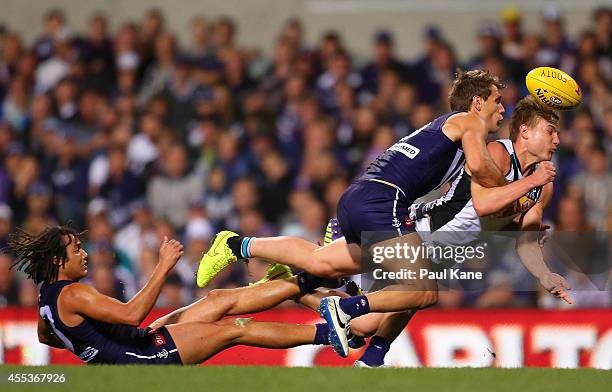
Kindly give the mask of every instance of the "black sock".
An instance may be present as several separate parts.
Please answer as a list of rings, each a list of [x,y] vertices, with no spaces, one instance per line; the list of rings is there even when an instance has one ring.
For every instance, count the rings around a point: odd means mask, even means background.
[[[242,259],[245,257],[242,254],[242,250],[240,249],[242,246],[242,242],[246,237],[242,235],[238,235],[240,236],[228,238],[227,241],[227,246],[229,246],[232,251],[236,256],[237,258]]]
[[[346,281],[342,278],[322,278],[320,287],[331,288],[338,288],[344,285]]]
[[[300,294],[303,295],[307,294],[315,290],[316,288],[321,287],[321,283],[323,279],[307,273],[305,272],[299,272],[297,276],[298,285],[300,289]]]

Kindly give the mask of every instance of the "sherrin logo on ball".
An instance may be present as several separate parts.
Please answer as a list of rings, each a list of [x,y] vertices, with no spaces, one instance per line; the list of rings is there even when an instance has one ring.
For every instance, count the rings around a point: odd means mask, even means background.
[[[570,110],[575,108],[582,102],[582,93],[579,85],[573,78],[563,71],[552,67],[539,67],[530,71],[526,77],[526,85],[528,90],[537,100],[546,105],[555,109],[564,110]]]

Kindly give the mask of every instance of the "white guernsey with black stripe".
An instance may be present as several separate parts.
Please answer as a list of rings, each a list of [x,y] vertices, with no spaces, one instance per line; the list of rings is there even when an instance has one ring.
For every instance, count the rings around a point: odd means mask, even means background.
[[[473,206],[471,191],[471,177],[463,168],[452,183],[450,188],[442,197],[431,202],[411,206],[411,217],[415,218],[417,231],[421,233],[448,232],[457,232],[456,236],[445,235],[445,243],[452,239],[453,244],[463,244],[476,240],[481,230],[500,230],[508,224],[518,215],[526,211],[534,205],[541,195],[542,187],[535,188],[519,199],[514,212],[506,215],[495,214],[490,216],[479,218]],[[501,139],[496,141],[504,146],[511,159],[511,165],[505,176],[507,182],[513,182],[523,178],[520,163],[516,155],[512,141],[508,139]]]

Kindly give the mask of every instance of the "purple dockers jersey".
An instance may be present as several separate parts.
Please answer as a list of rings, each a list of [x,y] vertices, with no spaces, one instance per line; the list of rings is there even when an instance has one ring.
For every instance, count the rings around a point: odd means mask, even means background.
[[[76,326],[72,327],[65,325],[60,318],[57,303],[58,298],[63,288],[77,282],[66,280],[60,280],[50,284],[44,283],[40,286],[39,307],[40,317],[46,322],[56,336],[61,340],[65,347],[85,362],[92,363],[119,363],[126,350],[133,351],[147,344],[146,339],[147,330],[125,325],[114,325],[95,320],[85,316],[83,322]]]
[[[412,201],[447,183],[459,173],[465,161],[463,151],[459,142],[452,142],[441,130],[447,119],[458,112],[451,112],[437,118],[409,135],[401,139],[379,156],[369,166],[359,180],[370,180],[374,179],[386,181],[394,185],[404,192],[406,198]]]

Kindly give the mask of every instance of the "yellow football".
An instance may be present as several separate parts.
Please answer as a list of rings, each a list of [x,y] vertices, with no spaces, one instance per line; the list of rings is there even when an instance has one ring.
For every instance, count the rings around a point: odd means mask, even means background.
[[[563,71],[550,67],[539,67],[530,71],[526,77],[526,86],[530,93],[540,102],[555,109],[564,110],[570,110],[575,108],[582,102],[582,93],[579,85],[573,78]]]

